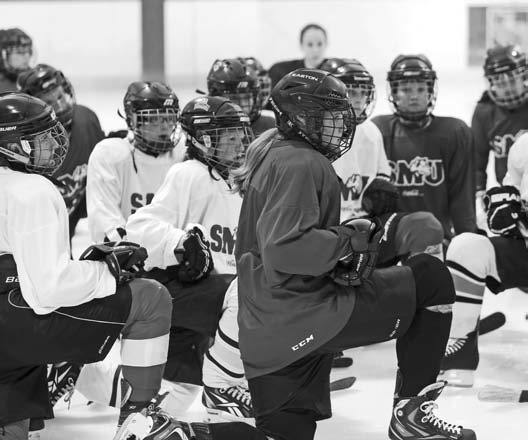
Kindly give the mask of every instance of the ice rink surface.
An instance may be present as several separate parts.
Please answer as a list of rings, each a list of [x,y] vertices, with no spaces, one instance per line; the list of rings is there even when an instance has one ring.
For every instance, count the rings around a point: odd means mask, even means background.
[[[480,338],[481,360],[474,389],[446,388],[438,402],[441,407],[436,412],[448,422],[459,423],[476,430],[478,440],[515,440],[528,439],[528,404],[479,402],[477,398],[478,389],[487,384],[507,386],[528,389],[528,295],[513,289],[497,296],[487,293],[484,301],[483,316],[495,311],[503,311],[508,319],[504,327]],[[352,389],[332,393],[333,418],[319,423],[316,440],[386,440],[393,393],[396,361],[394,342],[390,342],[353,350],[347,353],[354,358],[354,365],[348,369],[333,371],[332,379],[353,375],[358,378]],[[61,401],[56,408],[56,419],[47,422],[47,429],[42,435],[42,440],[111,440],[115,431],[117,411],[96,405],[87,406],[84,398],[77,393],[69,406]],[[474,106],[483,89],[484,85],[479,68],[446,75],[439,71],[439,96],[436,114],[458,117],[469,123]],[[78,86],[77,91],[79,103],[87,105],[97,112],[106,131],[124,127],[124,121],[120,121],[116,114],[127,84],[107,84],[102,87]],[[379,91],[375,114],[386,113],[389,109],[385,96],[384,73],[375,74]],[[172,82],[174,88],[180,97],[181,107],[194,95],[194,87],[204,87],[199,83],[182,89]],[[184,420],[201,421],[206,414],[197,398]],[[81,226],[75,243],[76,249],[83,249],[87,244],[85,225]]]

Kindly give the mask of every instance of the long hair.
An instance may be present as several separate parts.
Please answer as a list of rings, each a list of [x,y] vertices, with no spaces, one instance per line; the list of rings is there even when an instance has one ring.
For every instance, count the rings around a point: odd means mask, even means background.
[[[252,178],[254,174],[268,153],[274,140],[283,138],[283,137],[275,127],[264,132],[249,145],[244,162],[240,167],[232,171],[233,183],[233,191],[239,192],[242,197],[246,193]]]

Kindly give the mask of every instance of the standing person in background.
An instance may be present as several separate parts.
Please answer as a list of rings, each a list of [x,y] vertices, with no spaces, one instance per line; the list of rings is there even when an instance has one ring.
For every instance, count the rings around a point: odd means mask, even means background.
[[[314,23],[310,23],[303,27],[300,33],[300,43],[301,49],[304,55],[304,59],[298,59],[280,62],[276,63],[270,68],[269,73],[271,80],[271,86],[274,87],[283,76],[299,68],[319,68],[325,60],[325,54],[327,46],[327,34],[325,29],[321,26]]]
[[[10,29],[0,29],[0,92],[17,91],[16,81],[19,74],[25,70],[29,69],[31,60],[33,55],[33,45],[31,37],[19,28],[12,28]]]
[[[216,60],[213,64],[207,77],[208,92],[210,96],[222,96],[230,100],[241,107],[244,112],[249,116],[253,132],[255,137],[267,130],[275,127],[275,116],[271,112],[263,113],[262,110],[263,98],[261,94],[261,82],[255,69],[239,59],[234,58],[230,59]]]
[[[75,93],[71,83],[62,72],[47,64],[39,64],[33,68],[23,72],[18,76],[17,85],[19,90],[41,99],[50,105],[54,110],[59,120],[67,131],[69,137],[70,147],[63,163],[56,171],[53,176],[64,199],[68,210],[70,239],[74,235],[76,226],[80,219],[87,216],[86,207],[86,192],[88,159],[96,144],[104,138],[104,133],[96,114],[90,109],[76,102]]]
[[[398,210],[409,212],[430,211],[441,223],[444,230],[444,239],[446,243],[456,234],[476,231],[474,201],[474,182],[472,161],[473,141],[471,130],[463,121],[450,117],[437,117],[432,114],[437,96],[437,76],[428,57],[421,55],[400,55],[395,58],[388,73],[388,81],[390,88],[389,100],[393,107],[394,114],[377,116],[373,120],[382,133],[385,150],[392,169],[391,179],[399,191]]]
[[[528,130],[528,72],[526,55],[518,46],[510,45],[497,45],[487,51],[487,55],[484,64],[484,74],[489,83],[488,88],[483,94],[474,111],[471,126],[475,140],[476,158],[476,179],[477,219],[481,228],[485,225],[486,219],[483,207],[483,197],[486,191],[487,179],[487,168],[490,150],[494,152],[495,160],[495,175],[497,182],[501,184],[507,169],[507,158],[511,147],[518,138]]]

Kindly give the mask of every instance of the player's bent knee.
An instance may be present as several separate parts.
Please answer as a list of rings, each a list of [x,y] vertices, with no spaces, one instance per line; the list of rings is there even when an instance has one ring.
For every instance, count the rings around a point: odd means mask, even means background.
[[[462,267],[478,277],[485,278],[487,274],[487,268],[492,267],[494,256],[494,249],[490,239],[483,235],[472,233],[463,233],[453,238],[447,250],[446,261],[449,265],[453,263]]]
[[[446,305],[454,303],[456,294],[452,278],[447,266],[440,260],[432,256],[425,254],[420,254],[409,259],[404,263],[411,268],[415,280],[417,304],[417,308],[425,308],[437,305]]]
[[[402,218],[400,222],[399,227],[405,228],[405,242],[408,248],[407,253],[412,256],[424,253],[443,259],[442,242],[444,235],[442,224],[431,212],[419,211],[407,215]]]
[[[143,337],[155,337],[167,334],[171,328],[172,306],[172,298],[166,288],[161,284],[156,281],[148,279],[136,279],[130,285],[132,300],[131,307],[131,311],[127,322],[128,332],[126,336],[133,339],[135,331],[141,331]],[[130,325],[141,322],[141,325]]]

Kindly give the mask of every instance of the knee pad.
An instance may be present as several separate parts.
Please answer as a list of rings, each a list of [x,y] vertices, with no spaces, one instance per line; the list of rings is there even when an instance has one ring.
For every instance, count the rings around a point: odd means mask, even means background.
[[[147,279],[136,279],[130,283],[131,294],[132,300],[130,313],[123,335],[130,339],[138,339],[153,338],[168,334],[171,326],[172,310],[172,299],[167,289],[161,284],[156,281]]]
[[[487,237],[479,234],[471,233],[463,233],[453,238],[447,250],[446,259],[446,264],[456,269],[463,268],[477,278],[484,279],[488,276],[494,276],[491,269],[494,265],[495,255],[495,251],[491,242]]]
[[[446,305],[455,303],[455,289],[451,275],[446,265],[439,259],[426,254],[420,254],[408,259],[404,264],[410,267],[413,273],[416,289],[417,309],[440,305]]]
[[[432,255],[443,260],[442,242],[444,233],[442,225],[431,212],[420,211],[405,215],[399,222],[396,237],[401,237],[399,241],[398,248],[399,254],[412,256],[424,253]]]

